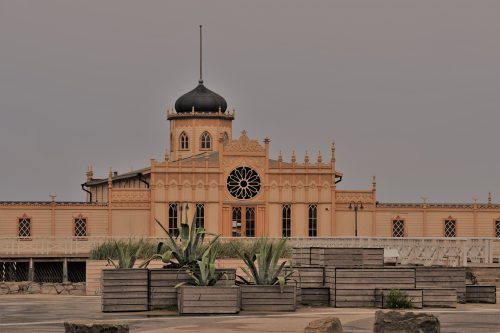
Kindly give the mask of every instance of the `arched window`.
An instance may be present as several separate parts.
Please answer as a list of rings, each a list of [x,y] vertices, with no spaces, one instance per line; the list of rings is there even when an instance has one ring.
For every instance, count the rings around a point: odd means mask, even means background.
[[[284,204],[282,207],[282,236],[285,237],[291,237],[291,205],[289,204]]]
[[[207,132],[203,132],[200,139],[201,143],[201,149],[210,149],[212,148],[211,143],[211,137],[209,133]]]
[[[310,204],[308,210],[308,236],[311,237],[316,237],[317,235],[318,218],[317,211],[317,205],[313,204]]]
[[[392,222],[392,237],[405,237],[405,221],[398,216]]]
[[[456,220],[450,217],[444,221],[444,236],[447,237],[455,237],[457,236],[456,227]]]
[[[171,203],[169,204],[168,215],[168,232],[173,236],[177,236],[179,232],[178,225],[178,204],[176,203]]]
[[[205,208],[203,203],[197,203],[195,207],[196,207],[195,214],[195,224],[196,228],[204,228],[205,216]]]
[[[189,139],[186,133],[184,132],[182,132],[179,139],[179,147],[181,150],[185,150],[189,149]]]

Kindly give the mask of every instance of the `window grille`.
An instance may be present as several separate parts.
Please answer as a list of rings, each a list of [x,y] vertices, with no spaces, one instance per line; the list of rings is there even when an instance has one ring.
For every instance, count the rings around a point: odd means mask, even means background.
[[[176,203],[171,203],[170,205],[169,203],[168,218],[168,232],[173,236],[177,236],[179,231],[178,228],[178,204]]]
[[[392,221],[392,237],[405,237],[405,224],[404,220],[398,219]]]
[[[195,215],[195,224],[196,228],[204,228],[205,216],[204,204],[202,203],[198,203],[196,204]]]
[[[184,132],[182,132],[180,136],[179,142],[180,144],[180,149],[184,150],[188,150],[189,148],[189,139],[186,133]]]
[[[454,220],[445,220],[444,229],[444,236],[447,237],[456,237],[456,221]]]
[[[247,207],[249,208],[246,208],[245,217],[246,217],[245,222],[245,233],[246,237],[255,237],[255,209],[251,207]]]
[[[241,207],[233,207],[232,210],[232,236],[235,237],[241,237],[242,219],[241,211]]]
[[[63,262],[34,262],[34,281],[37,282],[62,283],[63,281]]]
[[[291,206],[288,204],[284,204],[282,207],[282,236],[285,237],[291,237]]]
[[[201,136],[201,149],[211,149],[211,137],[209,133],[208,132],[204,132]]]
[[[15,282],[28,281],[28,274],[29,262],[13,262],[0,262],[0,282]]]
[[[21,239],[30,239],[31,237],[31,222],[30,218],[29,218],[24,217],[19,219],[18,232],[18,237]]]
[[[85,282],[86,280],[86,262],[76,262],[70,261],[67,263],[68,267],[68,281],[77,283],[78,282]]]
[[[257,172],[253,169],[249,167],[239,167],[233,170],[232,170],[227,179],[227,188],[230,194],[234,197],[238,199],[249,199],[253,198],[258,195],[261,188],[261,181],[260,177]]]
[[[313,204],[309,205],[308,212],[308,236],[311,237],[316,237],[317,235],[317,222],[318,224],[317,215],[317,205]]]
[[[498,221],[495,221],[495,237],[500,238],[500,220],[496,220]]]
[[[86,218],[82,218],[80,217],[75,219],[74,228],[74,236],[78,238],[83,238],[87,237],[87,223]]]

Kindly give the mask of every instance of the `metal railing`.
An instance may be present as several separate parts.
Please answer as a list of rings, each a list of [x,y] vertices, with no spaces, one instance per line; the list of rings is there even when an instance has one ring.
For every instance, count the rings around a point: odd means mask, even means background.
[[[415,238],[355,237],[318,237],[316,238],[290,238],[290,246],[301,247],[319,246],[324,247],[373,247],[396,250],[399,255],[398,261],[403,264],[445,265],[466,265],[470,263],[481,263],[488,264],[500,262],[500,239],[496,238]],[[86,257],[93,248],[107,240],[130,239],[142,239],[157,242],[165,239],[160,237],[88,237],[84,239],[74,239],[70,237],[46,237],[42,238],[34,238],[30,240],[21,240],[17,238],[0,238],[0,258],[29,257],[64,257],[71,256]],[[251,241],[246,237],[241,239]],[[232,238],[220,238],[226,240]]]

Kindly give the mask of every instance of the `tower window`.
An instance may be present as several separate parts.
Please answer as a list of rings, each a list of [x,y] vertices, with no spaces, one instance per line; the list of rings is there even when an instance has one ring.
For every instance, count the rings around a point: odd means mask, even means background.
[[[170,205],[169,203],[168,214],[168,232],[173,236],[177,236],[179,231],[178,228],[178,204],[176,203],[171,203]]]
[[[202,203],[198,203],[196,204],[195,217],[195,224],[196,228],[204,228],[205,215],[204,204]]]
[[[229,143],[229,136],[227,132],[224,132],[223,139],[223,145],[225,145]]]
[[[456,220],[451,219],[447,219],[444,223],[444,236],[447,237],[456,237]]]
[[[285,237],[291,237],[291,205],[285,203],[282,207],[282,236]]]
[[[308,236],[311,237],[317,237],[317,225],[318,221],[317,214],[317,205],[313,204],[310,204],[308,210]]]
[[[18,220],[18,237],[21,239],[30,239],[31,237],[31,219],[26,217],[23,217]]]
[[[398,218],[392,221],[392,237],[405,237],[405,221],[401,219]]]
[[[500,238],[500,220],[496,220],[495,223],[495,237]]]
[[[212,148],[211,141],[211,137],[209,133],[208,132],[204,132],[201,136],[201,149],[210,149]]]
[[[179,148],[182,150],[188,150],[189,148],[189,140],[188,135],[184,132],[182,132],[179,139]]]
[[[87,223],[86,218],[80,217],[79,217],[74,220],[74,236],[78,238],[83,238],[87,237]]]

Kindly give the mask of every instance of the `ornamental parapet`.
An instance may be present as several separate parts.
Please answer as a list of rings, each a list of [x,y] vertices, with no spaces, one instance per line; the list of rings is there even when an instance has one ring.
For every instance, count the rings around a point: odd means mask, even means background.
[[[200,118],[203,119],[217,119],[230,120],[234,120],[235,116],[235,110],[224,112],[198,112],[194,111],[187,113],[178,113],[174,110],[167,110],[167,120],[180,119]]]

